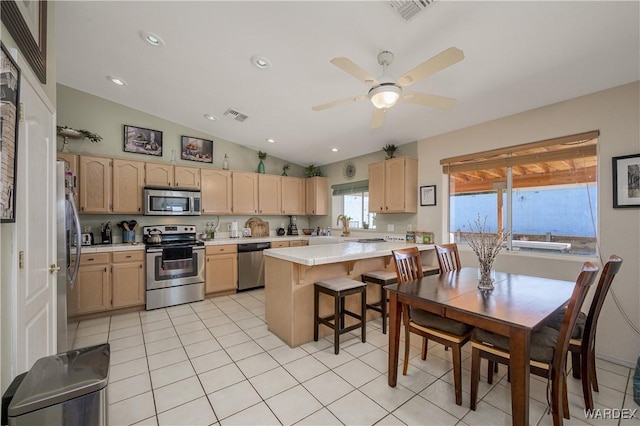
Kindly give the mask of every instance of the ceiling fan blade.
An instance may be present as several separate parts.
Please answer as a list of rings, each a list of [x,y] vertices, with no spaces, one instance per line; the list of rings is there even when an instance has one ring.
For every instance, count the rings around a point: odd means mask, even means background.
[[[349,104],[353,102],[364,100],[368,98],[366,95],[362,95],[358,96],[354,96],[347,98],[327,103],[321,105],[313,106],[312,110],[316,111],[320,111],[331,108],[335,107]]]
[[[375,108],[374,109],[371,126],[373,129],[382,127],[384,123],[386,114],[386,110]]]
[[[434,95],[427,94],[416,92],[407,92],[400,97],[400,101],[407,102],[419,105],[441,109],[447,109],[455,106],[456,100],[452,98]]]
[[[337,58],[333,58],[330,62],[338,67],[356,78],[366,84],[373,87],[379,84],[376,78],[375,78],[362,68],[353,62],[349,59],[344,57]]]
[[[454,47],[451,47],[433,57],[401,76],[398,80],[398,84],[403,87],[407,87],[430,75],[431,75],[464,59],[464,54],[461,50]]]

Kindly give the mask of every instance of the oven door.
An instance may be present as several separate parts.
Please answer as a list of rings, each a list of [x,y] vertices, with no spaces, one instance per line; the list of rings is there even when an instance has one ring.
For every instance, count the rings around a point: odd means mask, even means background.
[[[147,249],[147,290],[151,290],[204,282],[204,247],[182,246],[176,246],[172,247]]]

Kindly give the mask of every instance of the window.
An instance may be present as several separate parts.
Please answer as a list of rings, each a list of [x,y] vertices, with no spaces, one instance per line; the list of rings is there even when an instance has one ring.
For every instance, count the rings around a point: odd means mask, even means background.
[[[502,229],[511,233],[506,245],[510,250],[592,256],[597,254],[597,131],[444,160],[444,170],[449,176],[449,192],[450,208],[449,227],[452,241],[465,246],[464,234],[479,214],[491,231]]]
[[[332,224],[337,224],[337,217],[341,214],[351,217],[350,227],[354,229],[375,229],[375,219],[376,213],[369,213],[369,204],[368,181],[360,181],[351,183],[335,185],[332,186],[333,199],[332,200]]]

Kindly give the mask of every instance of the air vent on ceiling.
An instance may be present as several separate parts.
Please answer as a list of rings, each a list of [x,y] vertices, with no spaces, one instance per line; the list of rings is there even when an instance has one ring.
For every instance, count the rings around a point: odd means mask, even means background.
[[[430,4],[436,0],[389,0],[391,7],[405,20],[409,21],[417,14],[426,8]]]
[[[240,112],[231,108],[230,108],[225,111],[223,115],[229,118],[240,122],[244,122],[248,117],[247,115]]]

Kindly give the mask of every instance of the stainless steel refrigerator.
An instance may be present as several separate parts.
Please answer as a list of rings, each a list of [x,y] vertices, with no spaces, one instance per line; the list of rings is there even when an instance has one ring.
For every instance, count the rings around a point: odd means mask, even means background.
[[[71,349],[68,340],[67,297],[67,291],[74,287],[78,272],[80,251],[81,251],[81,231],[78,213],[76,206],[76,178],[70,170],[65,162],[58,161],[56,168],[56,199],[57,225],[57,264],[60,268],[57,277],[57,353]],[[73,247],[78,260],[71,269],[71,253]]]

